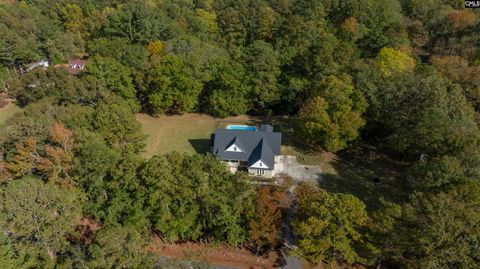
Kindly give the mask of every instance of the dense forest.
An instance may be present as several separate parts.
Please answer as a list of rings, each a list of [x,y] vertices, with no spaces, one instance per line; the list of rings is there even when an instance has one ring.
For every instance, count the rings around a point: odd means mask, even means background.
[[[309,149],[336,152],[348,149],[360,141],[374,145],[390,156],[407,164],[406,176],[402,179],[408,190],[401,203],[384,200],[373,210],[367,210],[365,202],[350,194],[332,193],[312,184],[300,184],[295,191],[296,203],[292,226],[300,239],[296,255],[313,264],[324,263],[389,268],[479,268],[480,261],[480,9],[464,9],[464,1],[426,0],[149,0],[143,1],[83,0],[38,0],[34,1],[0,1],[0,88],[24,110],[8,121],[0,138],[0,268],[153,268],[159,258],[147,250],[153,233],[167,242],[188,241],[249,247],[256,255],[277,249],[281,246],[280,226],[286,210],[292,202],[285,186],[256,186],[245,173],[232,174],[211,155],[190,155],[175,153],[144,159],[145,137],[133,114],[140,112],[155,115],[197,112],[221,118],[235,115],[286,116],[296,119],[295,134]],[[84,72],[74,77],[58,66],[79,58],[89,59]],[[21,73],[23,65],[47,59],[51,66]],[[94,231],[85,230],[93,224],[101,228]]]

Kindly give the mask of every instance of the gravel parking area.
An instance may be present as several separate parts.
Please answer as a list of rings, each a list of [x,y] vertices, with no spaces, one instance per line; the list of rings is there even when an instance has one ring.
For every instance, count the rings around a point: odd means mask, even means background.
[[[283,155],[279,157],[279,161],[276,165],[276,170],[275,175],[286,175],[290,177],[297,182],[308,181],[321,182],[321,169],[317,166],[303,165],[299,164],[295,156]]]

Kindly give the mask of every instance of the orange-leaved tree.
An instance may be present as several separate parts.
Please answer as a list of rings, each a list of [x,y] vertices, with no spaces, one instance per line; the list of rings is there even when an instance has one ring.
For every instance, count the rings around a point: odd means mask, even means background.
[[[71,183],[71,175],[74,143],[73,138],[73,132],[65,127],[63,123],[56,123],[51,127],[49,139],[46,142],[44,150],[39,148],[38,142],[35,138],[29,137],[22,143],[16,143],[16,153],[10,161],[2,161],[0,164],[0,172],[3,176],[4,181],[22,177],[31,174],[37,174],[52,182],[57,183],[66,184]]]
[[[283,215],[283,211],[289,207],[291,203],[291,199],[286,192],[271,186],[262,186],[259,190],[256,196],[255,216],[249,221],[250,237],[258,255],[260,250],[270,249],[278,246],[281,239],[281,233],[280,228],[282,224]]]

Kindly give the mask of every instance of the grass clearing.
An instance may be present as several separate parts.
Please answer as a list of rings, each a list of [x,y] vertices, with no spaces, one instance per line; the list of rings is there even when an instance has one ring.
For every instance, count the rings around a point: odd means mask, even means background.
[[[245,116],[234,117],[225,119],[218,119],[202,114],[190,114],[166,116],[162,115],[157,117],[153,117],[146,114],[136,114],[136,118],[142,125],[143,132],[148,135],[146,143],[146,148],[145,157],[150,157],[156,154],[163,154],[175,151],[185,153],[204,153],[208,152],[210,145],[210,137],[216,128],[222,128],[229,124],[249,124],[251,120]]]
[[[341,152],[335,155],[330,153],[325,162],[328,163],[329,169],[324,171],[322,187],[332,192],[349,193],[354,195],[363,201],[369,209],[376,209],[379,205],[379,200],[383,198],[387,201],[398,202],[402,201],[406,195],[406,185],[404,181],[406,164],[394,160],[377,149],[368,145],[363,144],[355,147],[349,150]],[[308,162],[314,162],[318,161],[314,158],[307,158]],[[319,160],[322,163],[322,157],[326,153],[319,153]]]
[[[404,182],[405,170],[406,165],[392,159],[377,149],[366,144],[362,144],[336,154],[327,152],[314,152],[296,151],[291,146],[286,149],[291,155],[295,155],[301,164],[319,166],[322,171],[322,180],[321,187],[331,192],[352,194],[363,201],[367,205],[368,209],[376,209],[379,205],[379,200],[383,198],[387,201],[398,202],[403,200],[406,194],[406,187]]]
[[[281,118],[270,119],[276,130],[282,131],[282,154],[297,156],[299,163],[307,165],[314,165],[320,167],[322,171],[322,181],[321,186],[325,189],[331,192],[352,194],[360,199],[366,204],[369,209],[375,209],[379,204],[379,200],[382,198],[388,201],[398,202],[403,200],[406,194],[406,187],[404,181],[406,164],[393,159],[379,150],[367,144],[360,144],[355,146],[348,150],[340,152],[336,154],[327,152],[315,151],[304,146],[302,142],[296,134],[296,124],[295,119],[283,117]]]

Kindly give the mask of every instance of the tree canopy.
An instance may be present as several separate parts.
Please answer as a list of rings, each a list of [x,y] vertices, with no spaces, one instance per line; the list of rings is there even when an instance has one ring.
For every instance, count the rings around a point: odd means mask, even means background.
[[[12,101],[23,109],[15,116],[0,125],[0,268],[140,268],[158,265],[158,255],[152,252],[152,238],[170,243],[188,241],[248,248],[258,255],[280,250],[287,216],[293,215],[293,229],[299,237],[297,254],[309,263],[336,263],[388,268],[478,268],[480,149],[480,12],[464,7],[464,1],[420,0],[224,0],[42,1],[0,1],[0,107]],[[322,166],[321,187],[297,183],[288,190],[269,181],[255,185],[243,171],[232,175],[224,164],[210,155],[173,153],[144,158],[145,137],[134,113],[165,114],[204,113],[217,118],[246,115],[259,122],[270,122],[283,132],[284,148],[298,150],[300,164],[312,161],[302,155],[329,151],[336,173],[329,175],[328,166]],[[370,170],[356,175],[354,167],[378,165],[368,156],[361,162],[347,160],[358,155],[355,145],[367,145],[382,153],[382,158],[401,163],[401,171],[382,171],[386,181],[401,185],[402,193],[398,195]],[[355,198],[358,190],[340,193],[328,183],[342,184],[339,177],[348,177],[347,183],[357,187],[362,178],[375,177],[360,187],[370,194],[371,186],[379,186],[387,200],[371,207],[372,200]],[[69,74],[69,61],[76,59],[87,60],[86,68],[75,75]],[[34,66],[44,60],[49,62],[49,68]]]

